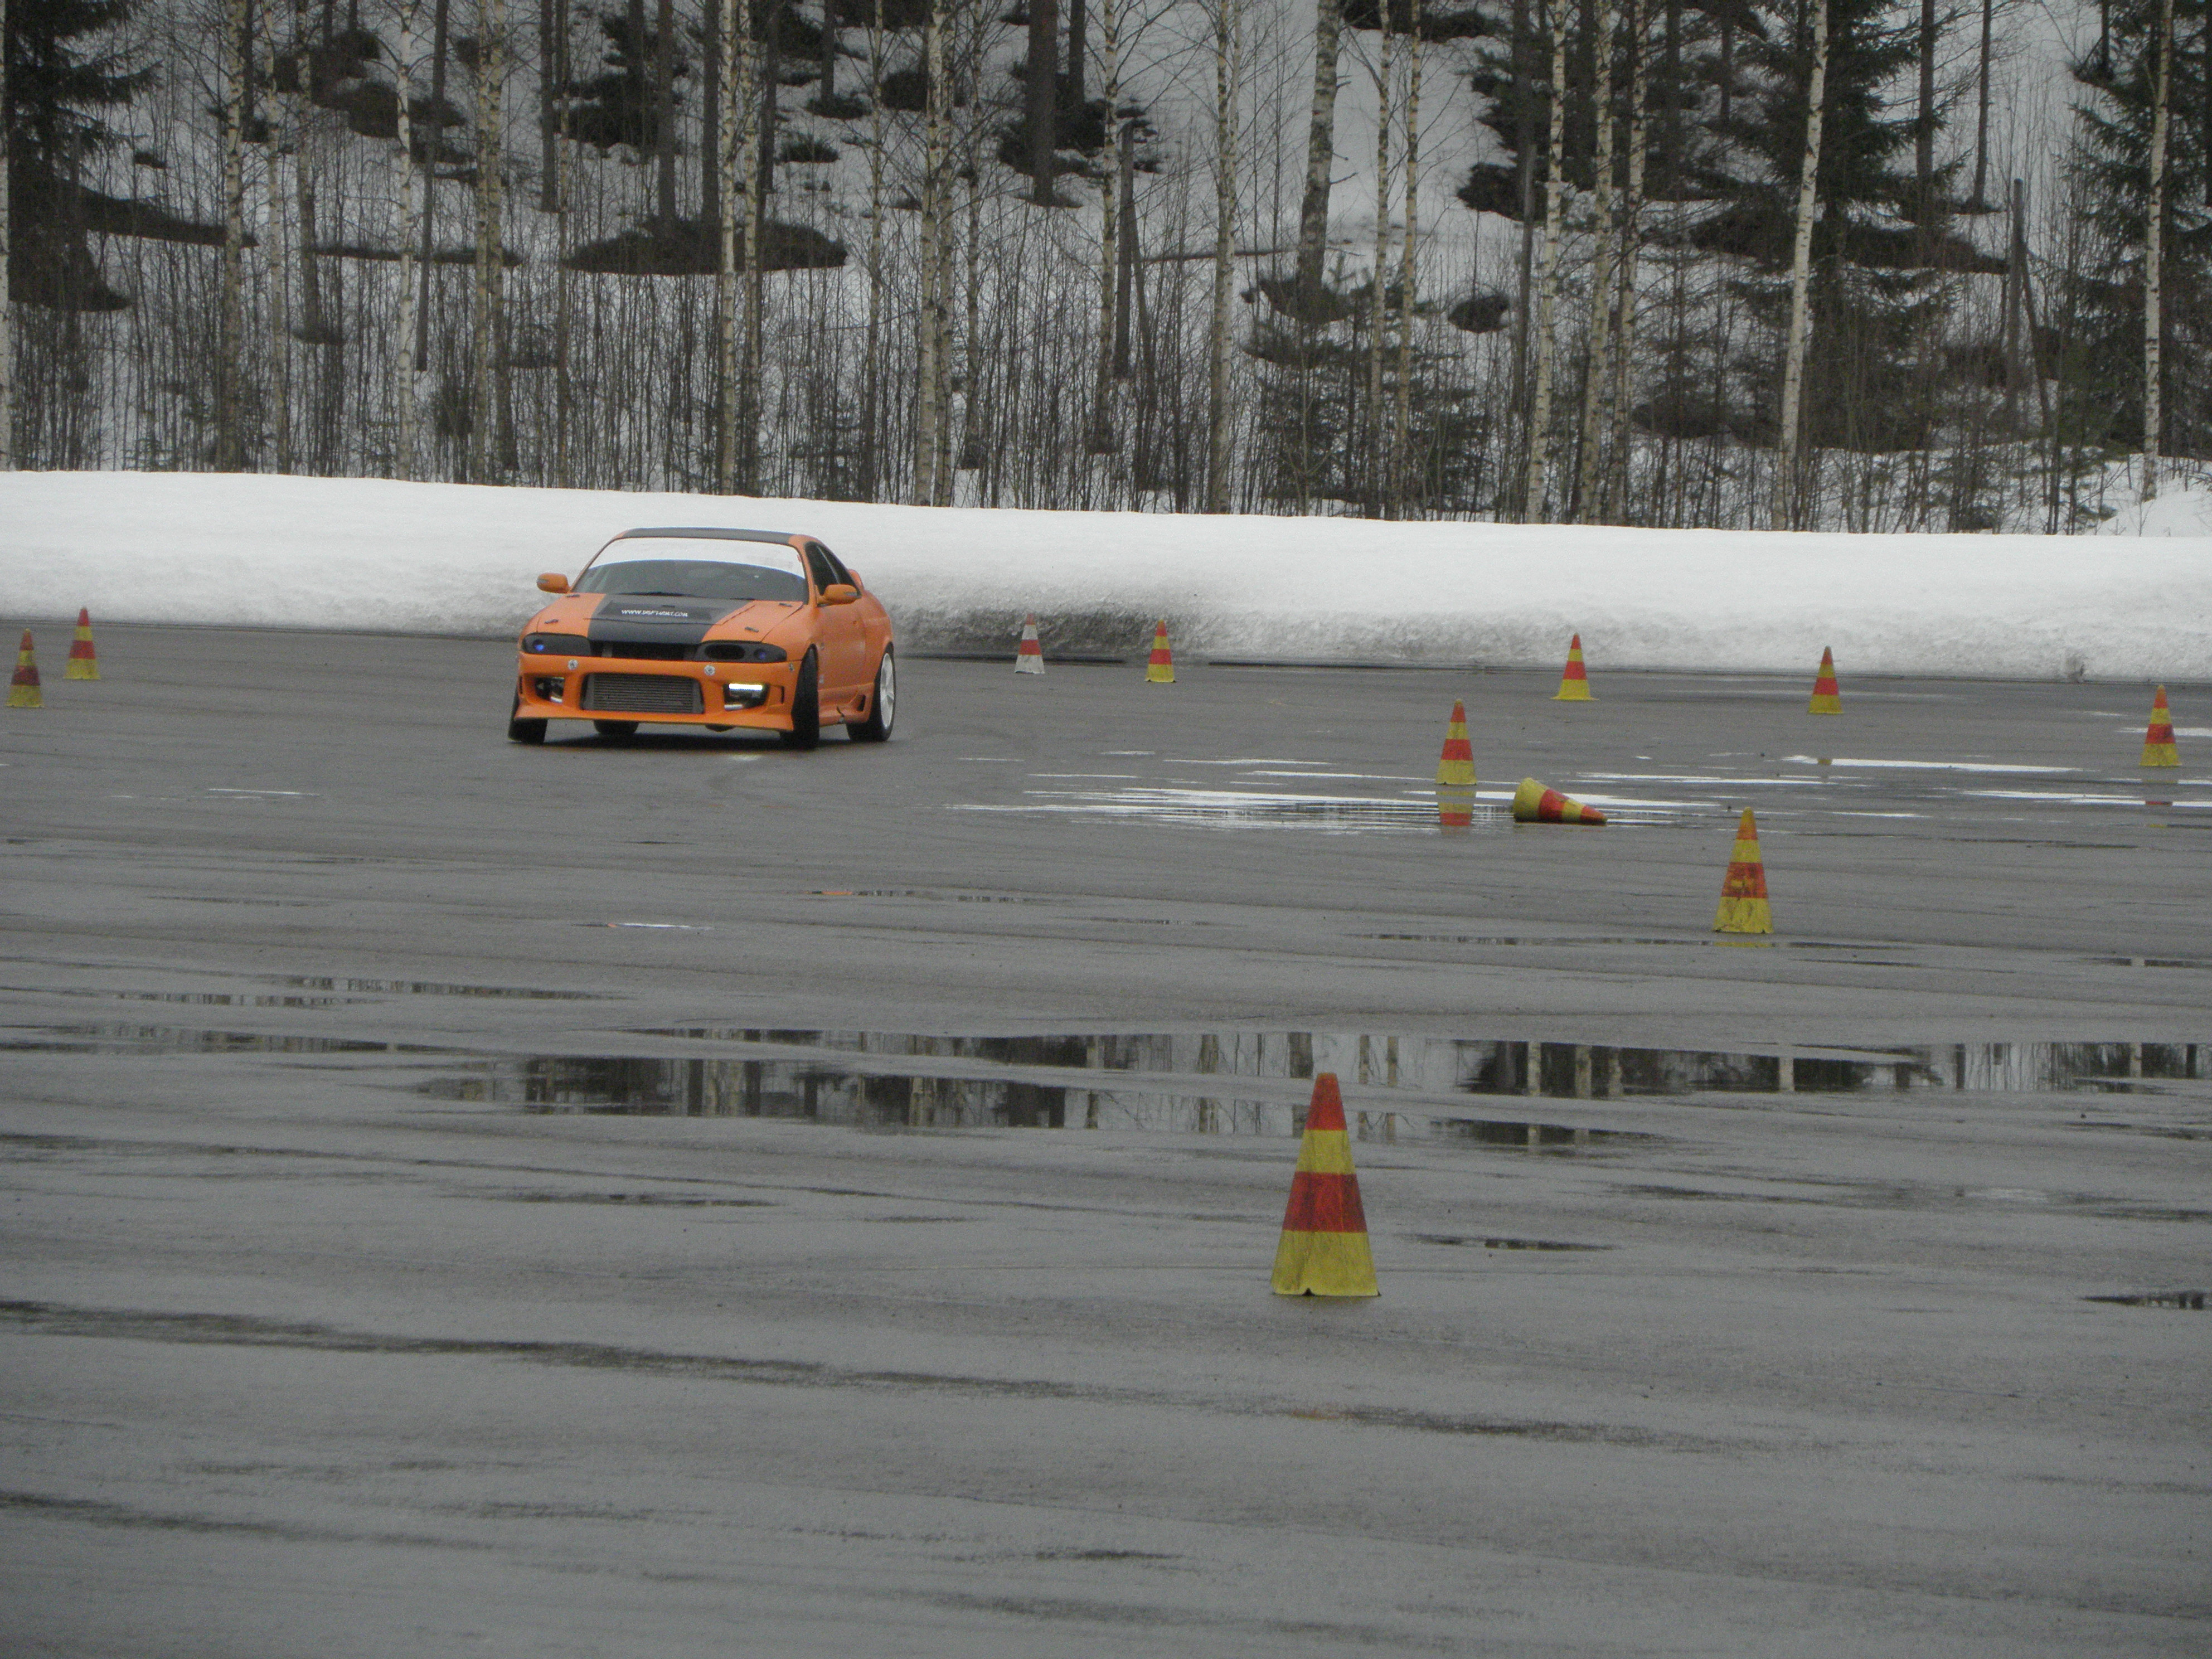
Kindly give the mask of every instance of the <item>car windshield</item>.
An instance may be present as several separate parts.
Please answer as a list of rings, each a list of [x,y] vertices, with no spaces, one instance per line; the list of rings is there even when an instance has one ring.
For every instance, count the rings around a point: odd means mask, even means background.
[[[641,537],[620,538],[608,546],[576,582],[577,592],[701,598],[723,601],[758,599],[804,602],[808,597],[808,583],[799,554],[787,544],[714,538]],[[651,557],[627,556],[650,552]]]

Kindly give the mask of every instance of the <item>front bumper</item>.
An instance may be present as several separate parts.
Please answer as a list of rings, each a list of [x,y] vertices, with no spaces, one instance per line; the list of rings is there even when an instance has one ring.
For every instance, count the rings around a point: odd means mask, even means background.
[[[517,719],[612,720],[789,731],[792,726],[792,695],[799,665],[676,661],[627,658],[519,653]]]

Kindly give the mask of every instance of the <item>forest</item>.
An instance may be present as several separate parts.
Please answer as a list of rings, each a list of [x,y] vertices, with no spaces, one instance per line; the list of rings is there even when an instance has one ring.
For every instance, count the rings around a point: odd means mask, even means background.
[[[230,471],[956,505],[1772,529],[2086,532],[2132,498],[2212,475],[2212,0],[2100,0],[2071,16],[2021,0],[5,0],[0,468]]]

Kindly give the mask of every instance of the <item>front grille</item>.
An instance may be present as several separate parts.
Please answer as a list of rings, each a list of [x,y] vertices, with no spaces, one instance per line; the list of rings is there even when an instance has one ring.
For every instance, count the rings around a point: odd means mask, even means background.
[[[591,645],[591,654],[605,659],[667,660],[685,660],[690,655],[693,647],[679,643],[669,643],[611,641],[593,641]]]
[[[684,676],[598,673],[585,677],[581,706],[584,710],[642,714],[697,714],[705,712],[699,682]]]

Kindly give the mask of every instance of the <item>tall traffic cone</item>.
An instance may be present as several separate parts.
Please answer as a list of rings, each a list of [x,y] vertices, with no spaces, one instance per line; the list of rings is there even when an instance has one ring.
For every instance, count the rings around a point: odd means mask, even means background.
[[[1146,676],[1146,684],[1173,684],[1176,678],[1165,621],[1161,619],[1157,624]]]
[[[1530,777],[1522,779],[1512,802],[1512,815],[1516,822],[1574,823],[1602,826],[1607,821],[1602,811],[1585,805]]]
[[[2179,767],[2179,763],[2166,691],[2162,685],[2155,689],[2153,708],[2147,731],[2140,765],[2143,767]]]
[[[39,672],[35,663],[32,632],[27,629],[23,633],[8,700],[8,707],[36,708],[44,707]]]
[[[1030,613],[1024,619],[1014,672],[1020,673],[1041,675],[1046,672],[1035,613]]]
[[[1824,647],[1823,655],[1816,676],[1816,681],[1808,707],[1808,713],[1814,714],[1841,714],[1839,691],[1835,675],[1832,648]]]
[[[1572,636],[1568,656],[1559,688],[1553,701],[1595,701],[1589,690],[1581,641],[1577,632]]]
[[[1372,1297],[1379,1294],[1337,1079],[1332,1072],[1316,1076],[1273,1273],[1273,1291],[1288,1296]]]
[[[1770,934],[1774,931],[1753,812],[1747,807],[1742,812],[1716,918],[1714,931],[1721,933]]]
[[[1463,701],[1455,701],[1442,750],[1436,778],[1439,828],[1449,830],[1471,828],[1476,776],[1472,757]]]

